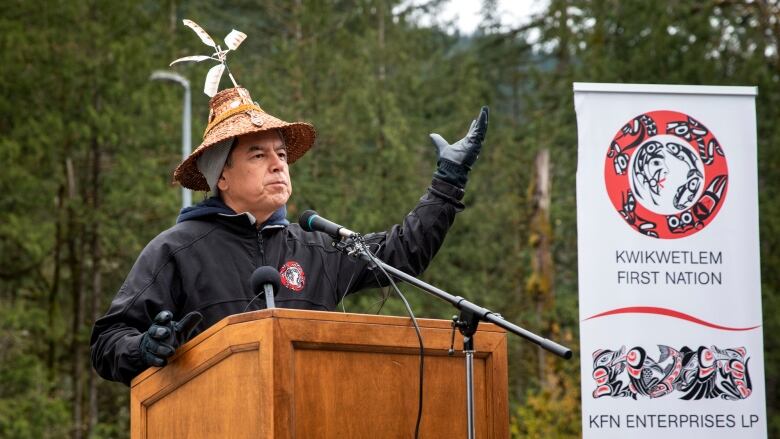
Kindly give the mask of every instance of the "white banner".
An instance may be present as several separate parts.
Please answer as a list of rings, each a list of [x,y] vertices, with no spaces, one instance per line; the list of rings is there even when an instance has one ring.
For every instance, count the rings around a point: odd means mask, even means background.
[[[579,142],[577,184],[582,414],[583,438],[763,438],[767,436],[759,258],[755,96],[755,87],[725,87],[574,83]]]

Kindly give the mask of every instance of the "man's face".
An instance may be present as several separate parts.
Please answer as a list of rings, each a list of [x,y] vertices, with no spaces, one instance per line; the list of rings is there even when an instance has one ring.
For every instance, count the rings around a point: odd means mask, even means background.
[[[286,148],[278,130],[238,136],[237,144],[231,152],[218,183],[223,200],[238,213],[246,211],[252,213],[262,222],[272,213],[286,203],[292,192],[292,186],[288,168]]]

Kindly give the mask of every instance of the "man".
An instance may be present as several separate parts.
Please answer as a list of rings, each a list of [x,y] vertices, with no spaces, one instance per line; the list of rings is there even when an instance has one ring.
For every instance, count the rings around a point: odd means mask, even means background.
[[[345,255],[332,247],[332,238],[325,234],[307,232],[286,220],[286,203],[292,192],[289,165],[302,156],[314,143],[314,127],[305,123],[287,123],[267,114],[253,101],[245,89],[236,87],[217,93],[210,102],[211,112],[203,143],[175,170],[174,179],[190,189],[211,191],[216,195],[199,204],[182,210],[176,225],[157,236],[143,250],[105,315],[95,323],[91,339],[93,367],[105,378],[129,384],[133,377],[150,366],[162,366],[180,344],[228,315],[265,308],[264,299],[255,300],[249,284],[250,275],[258,266],[272,266],[282,273],[282,287],[275,299],[278,307],[332,311],[346,294],[378,284],[377,277],[365,262]],[[487,128],[488,112],[485,106],[465,137],[451,146],[437,134],[430,135],[439,155],[438,166],[431,185],[418,204],[400,224],[385,232],[366,235],[366,241],[382,260],[412,275],[419,275],[436,254],[456,213],[464,209],[461,200],[468,173],[478,154]]]

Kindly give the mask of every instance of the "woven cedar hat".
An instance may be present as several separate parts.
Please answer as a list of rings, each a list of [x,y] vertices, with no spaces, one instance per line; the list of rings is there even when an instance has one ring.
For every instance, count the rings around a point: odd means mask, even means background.
[[[190,190],[209,191],[209,186],[205,177],[198,169],[197,160],[206,150],[222,142],[242,135],[278,129],[282,134],[287,150],[289,164],[293,163],[301,157],[313,146],[316,136],[316,131],[312,125],[302,122],[286,122],[267,113],[252,100],[247,90],[240,86],[220,91],[212,97],[209,103],[210,110],[208,124],[204,134],[203,142],[174,171],[174,180]]]

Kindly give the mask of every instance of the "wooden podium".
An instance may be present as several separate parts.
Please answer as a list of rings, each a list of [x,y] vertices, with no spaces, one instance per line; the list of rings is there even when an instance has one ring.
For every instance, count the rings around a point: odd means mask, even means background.
[[[165,368],[149,368],[131,382],[131,439],[179,438],[413,438],[418,404],[419,344],[409,318],[281,309],[272,309],[236,315],[225,318],[180,348]],[[419,319],[425,348],[424,401],[420,438],[466,437],[465,361],[462,352],[462,335],[455,333],[455,356],[447,356],[451,338],[451,321]],[[483,322],[475,337],[474,382],[476,435],[480,438],[505,438],[509,436],[507,346],[505,330]]]

